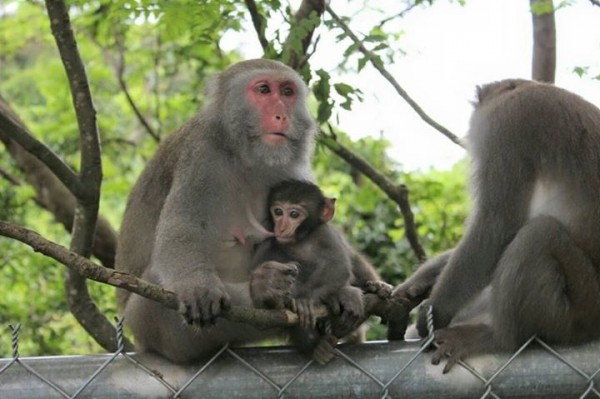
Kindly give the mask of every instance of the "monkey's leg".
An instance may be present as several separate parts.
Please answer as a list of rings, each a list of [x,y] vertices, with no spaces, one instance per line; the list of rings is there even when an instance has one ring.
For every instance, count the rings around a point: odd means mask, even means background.
[[[445,252],[426,262],[419,267],[412,276],[392,290],[392,296],[397,297],[421,301],[427,297],[430,293],[432,288],[441,272],[445,268],[452,253],[452,250]]]
[[[548,216],[539,216],[529,221],[519,232],[504,253],[492,282],[492,293],[491,308],[495,342],[501,349],[514,350],[534,334],[545,340],[564,343],[580,341],[600,334],[600,324],[598,320],[600,304],[600,287],[598,271],[585,252],[578,247],[565,227],[555,218]]]
[[[364,320],[364,305],[362,295],[362,290],[356,287],[346,286],[339,289],[338,291],[326,298],[325,303],[333,316],[331,321],[332,325],[332,331],[335,336],[342,338],[352,333],[360,326],[360,322]]]
[[[447,358],[444,373],[460,360],[472,355],[497,351],[514,351],[534,334],[549,342],[562,343],[579,342],[600,335],[600,284],[597,270],[585,252],[578,247],[565,227],[555,218],[548,216],[540,216],[531,220],[519,231],[502,256],[492,282],[490,303],[491,323],[484,316],[473,315],[473,319],[436,331],[436,342],[439,346],[433,354],[432,362],[436,364]],[[486,321],[481,323],[477,319]]]
[[[222,318],[217,318],[215,324],[206,328],[188,325],[176,311],[169,309],[154,301],[132,294],[128,302],[125,312],[125,322],[131,329],[134,335],[136,348],[140,351],[157,353],[177,363],[183,364],[207,358],[220,349],[223,345],[255,342],[276,336],[280,331],[273,330],[261,330],[246,324],[231,322]]]

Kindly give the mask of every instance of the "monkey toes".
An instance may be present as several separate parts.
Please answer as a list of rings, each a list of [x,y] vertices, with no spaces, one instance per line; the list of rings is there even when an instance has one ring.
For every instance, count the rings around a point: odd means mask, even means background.
[[[334,349],[337,342],[337,338],[332,335],[326,335],[321,338],[314,349],[312,357],[318,364],[324,365],[331,361],[335,355]]]
[[[443,360],[446,359],[446,364],[443,370],[443,374],[449,372],[455,364],[464,359],[473,355],[490,352],[494,350],[493,341],[493,333],[488,325],[480,324],[475,324],[473,325],[462,325],[436,330],[435,335],[435,344],[437,347],[433,353],[432,358],[432,364],[437,365]]]
[[[250,292],[253,302],[257,307],[262,308],[282,309],[290,306],[294,286],[299,269],[295,262],[282,263],[274,261],[269,261],[261,264],[252,272],[250,280]]]

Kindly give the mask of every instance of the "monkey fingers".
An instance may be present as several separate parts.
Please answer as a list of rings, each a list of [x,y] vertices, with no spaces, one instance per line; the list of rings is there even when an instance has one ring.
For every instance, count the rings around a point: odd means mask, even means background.
[[[289,306],[296,279],[298,272],[298,268],[295,262],[284,263],[269,261],[261,264],[252,272],[250,282],[250,291],[253,302],[255,306],[277,309],[281,309]]]
[[[306,329],[311,328],[315,328],[316,324],[316,319],[314,306],[315,306],[314,300],[310,298],[296,298],[292,300],[292,310],[297,313],[299,320],[299,324],[301,327]]]

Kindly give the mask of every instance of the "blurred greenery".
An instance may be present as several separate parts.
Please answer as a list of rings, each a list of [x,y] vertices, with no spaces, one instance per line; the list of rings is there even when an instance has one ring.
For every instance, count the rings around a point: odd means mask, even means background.
[[[158,145],[139,123],[119,83],[117,70],[123,65],[123,79],[135,104],[159,137],[164,137],[195,113],[202,103],[202,87],[206,77],[240,58],[238,54],[223,52],[218,43],[224,32],[239,29],[244,18],[242,1],[210,1],[180,0],[176,2],[139,0],[97,1],[70,1],[72,22],[91,85],[102,139],[104,177],[100,211],[117,229],[130,187]],[[33,1],[4,1],[0,6],[0,92],[36,136],[77,169],[79,148],[77,128],[66,77],[51,34],[43,2]],[[63,291],[64,267],[15,241],[0,237],[0,356],[8,356],[11,350],[8,324],[23,324],[19,349],[22,355],[83,354],[102,351],[70,315]],[[346,232],[353,244],[373,262],[386,281],[396,284],[412,273],[418,263],[404,236],[404,223],[397,206],[359,172],[319,144],[315,151],[314,169],[319,183],[327,195],[338,198],[335,222]],[[449,171],[407,172],[387,155],[388,142],[374,137],[352,141],[342,132],[336,132],[340,141],[369,161],[395,183],[407,185],[420,239],[429,256],[455,245],[460,236],[468,205],[465,187],[466,165],[461,162]],[[33,190],[25,184],[16,185],[0,177],[0,218],[28,226],[51,240],[68,246],[70,237],[51,215],[35,203]],[[314,112],[324,122],[336,106],[348,108],[361,99],[361,90],[342,82],[329,82],[329,72],[313,70]],[[90,281],[91,294],[111,320],[116,315],[114,289]],[[384,43],[390,38],[381,28],[374,28],[367,39],[381,44],[381,61],[389,62],[391,55]],[[24,182],[24,177],[5,150],[0,155],[0,169]],[[280,6],[279,1],[267,1],[260,5],[268,15],[275,14]]]

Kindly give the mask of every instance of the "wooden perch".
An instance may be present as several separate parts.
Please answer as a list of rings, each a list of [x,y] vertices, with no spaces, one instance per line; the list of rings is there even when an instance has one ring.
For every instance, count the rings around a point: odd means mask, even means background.
[[[31,230],[6,221],[0,221],[0,235],[12,238],[28,245],[36,252],[46,255],[87,278],[119,288],[125,289],[160,303],[173,310],[178,310],[179,304],[176,294],[128,273],[121,272],[98,265],[86,258],[58,244],[48,240]],[[364,299],[366,316],[375,315],[381,317],[389,326],[394,328],[394,336],[403,335],[408,319],[408,313],[411,309],[406,301],[392,298],[388,296],[374,293],[366,293]],[[223,317],[233,321],[251,324],[260,328],[288,327],[298,323],[298,318],[296,314],[288,310],[271,310],[241,307],[233,307],[224,313]],[[316,312],[318,317],[328,316],[325,306],[319,306]]]

